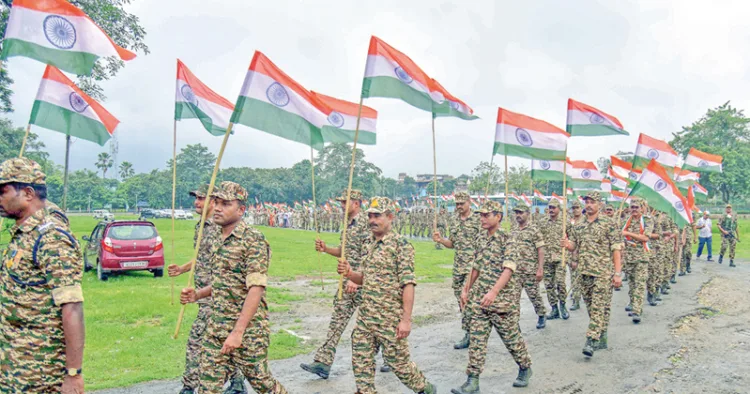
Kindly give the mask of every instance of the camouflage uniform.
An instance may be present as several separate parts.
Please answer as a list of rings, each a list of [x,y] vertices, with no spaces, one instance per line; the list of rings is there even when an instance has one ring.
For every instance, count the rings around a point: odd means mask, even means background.
[[[571,300],[576,303],[580,301],[581,297],[581,291],[579,283],[580,272],[578,268],[574,269],[572,268],[572,264],[579,265],[579,257],[577,251],[575,251],[569,254],[568,265],[570,266],[571,286]],[[576,225],[582,223],[585,219],[585,215],[581,215],[577,220],[571,216],[569,216],[570,223],[566,227],[566,236],[571,240]],[[576,199],[573,204],[580,204]]]
[[[735,258],[735,252],[737,237],[738,224],[736,215],[732,215],[731,214],[729,218],[728,215],[724,215],[719,224],[720,227],[729,233],[729,235],[722,235],[722,242],[720,252],[720,256],[724,256],[728,248],[729,250],[729,259],[732,260]]]
[[[45,206],[48,212],[55,220],[57,225],[67,230],[69,230],[70,223],[68,218],[62,209],[54,203],[48,200],[45,201]]]
[[[656,295],[661,284],[661,261],[660,263],[661,250],[664,244],[661,233],[664,225],[663,218],[661,214],[655,211],[653,217],[653,233],[659,237],[650,242],[652,252],[649,261],[647,288],[647,292],[653,295]],[[646,216],[647,220],[650,217]]]
[[[666,240],[662,240],[660,251],[660,257],[659,261],[660,265],[660,283],[664,286],[666,286],[670,279],[675,259],[675,250],[674,252],[676,236]],[[662,221],[661,232],[668,232],[675,234],[678,230],[676,225],[672,219],[662,212]]]
[[[285,389],[272,375],[269,370],[267,357],[270,340],[270,329],[268,319],[268,309],[265,294],[261,299],[256,312],[243,335],[241,346],[228,354],[221,354],[222,345],[233,329],[243,307],[244,302],[250,288],[257,286],[265,288],[267,284],[267,275],[271,253],[269,244],[261,232],[249,226],[243,221],[239,221],[231,233],[222,241],[211,257],[212,277],[212,312],[205,332],[200,367],[200,393],[220,393],[228,375],[239,367],[255,391],[259,393],[287,393]],[[247,193],[244,188],[233,182],[222,182],[220,189],[212,196],[225,200],[247,201]]]
[[[457,212],[451,219],[449,234],[449,239],[453,244],[455,252],[452,279],[452,288],[457,301],[460,306],[460,300],[461,292],[470,273],[472,261],[474,258],[474,243],[481,230],[481,226],[479,214],[475,213],[471,213],[468,218],[462,219]],[[469,325],[471,318],[471,312],[467,307],[462,312],[462,328],[465,332],[469,332]],[[461,203],[468,201],[469,197],[467,193],[463,192],[458,192],[455,197],[457,202]]]
[[[470,376],[478,376],[483,372],[487,350],[487,344],[493,326],[515,362],[522,368],[530,368],[531,360],[519,326],[520,308],[520,300],[522,287],[515,274],[516,262],[505,258],[507,234],[500,227],[491,236],[487,230],[482,230],[475,240],[476,249],[473,270],[478,272],[478,276],[470,290],[468,308],[472,310],[472,314],[469,347],[469,362],[466,373]],[[506,268],[514,272],[509,281],[500,291],[490,307],[484,309],[481,305],[481,300],[494,286]],[[482,205],[480,212],[502,211],[502,207],[498,202],[490,201]]]
[[[587,307],[590,320],[586,336],[593,340],[598,340],[602,332],[607,331],[609,319],[612,295],[612,279],[613,275],[612,252],[622,249],[622,240],[621,235],[612,220],[601,215],[591,222],[586,219],[575,225],[571,235],[571,241],[575,246],[578,256],[579,283],[584,301]],[[601,198],[598,192],[588,193],[587,198],[592,198],[599,202]]]
[[[691,227],[687,227],[683,230],[686,232],[685,237],[685,244],[683,247],[681,257],[681,272],[683,275],[686,271],[686,269],[689,269],[691,262],[692,248],[694,240],[695,222],[689,226]]]
[[[406,239],[392,231],[379,240],[371,236],[367,254],[362,261],[361,272],[363,277],[362,292],[362,299],[355,327],[352,333],[352,363],[358,394],[367,394],[376,393],[375,382],[375,356],[378,346],[382,346],[384,359],[402,383],[415,392],[424,391],[427,385],[424,375],[410,359],[408,339],[396,339],[397,327],[401,320],[403,313],[402,295],[404,286],[416,284],[414,269],[414,248]],[[390,199],[379,197],[374,199],[367,212],[374,213],[395,212]]]
[[[559,213],[558,218],[554,221],[550,218],[541,218],[536,222],[542,233],[546,247],[545,252],[544,277],[549,305],[557,306],[559,302],[565,303],[567,294],[566,281],[566,268],[562,263],[562,248],[557,246],[560,242],[563,221]],[[559,207],[557,200],[552,200],[551,205],[556,203]]]
[[[542,297],[539,291],[539,283],[536,279],[536,275],[538,264],[538,248],[544,248],[545,245],[542,231],[537,227],[528,223],[524,228],[517,227],[509,236],[506,247],[506,259],[511,261],[517,265],[517,269],[513,272],[521,286],[522,286],[533,305],[536,315],[542,317],[546,312]],[[529,212],[529,207],[523,203],[519,203],[512,209],[515,211]]]
[[[642,314],[643,299],[649,274],[649,263],[652,254],[649,247],[649,242],[645,243],[632,239],[624,238],[623,261],[623,271],[627,272],[629,284],[629,298],[633,313],[640,315]],[[654,231],[654,227],[652,219],[641,215],[640,219],[629,219],[624,225],[623,230],[637,234],[648,235]]]
[[[46,209],[40,209],[21,223],[17,223],[10,229],[11,239],[2,256],[2,270],[0,277],[0,391],[23,393],[60,392],[65,375],[66,359],[62,309],[63,304],[84,302],[81,284],[83,269],[82,255],[78,242]],[[38,164],[28,159],[22,158],[9,160],[0,165],[0,185],[12,182],[45,185],[45,176]],[[34,252],[36,241],[40,244]]]

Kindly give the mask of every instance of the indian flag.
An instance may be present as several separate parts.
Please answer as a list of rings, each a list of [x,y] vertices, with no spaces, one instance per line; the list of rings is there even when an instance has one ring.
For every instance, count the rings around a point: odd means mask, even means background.
[[[607,198],[611,195],[612,191],[612,182],[608,179],[603,179],[600,185],[600,192],[602,196],[602,198]]]
[[[561,203],[565,203],[564,199],[560,196],[553,192],[551,196],[550,200],[554,199],[560,202]]]
[[[471,108],[462,101],[449,93],[436,81],[430,77],[406,55],[392,47],[377,37],[371,36],[362,91],[362,98],[381,97],[400,99],[413,106],[423,110],[432,112],[436,116],[454,116],[468,120],[476,119]]]
[[[290,140],[302,143],[321,150],[324,142],[321,132],[323,126],[329,124],[328,115],[331,109],[318,100],[306,89],[283,72],[264,55],[256,50],[252,60],[230,121],[247,126]]]
[[[641,133],[638,142],[632,167],[635,169],[642,169],[648,166],[652,159],[664,167],[668,173],[673,172],[673,168],[677,165],[678,158],[677,154],[667,142],[656,139]]]
[[[589,105],[570,99],[568,101],[567,122],[566,131],[572,136],[592,136],[615,135],[630,135],[624,130],[623,126],[617,118]]]
[[[543,160],[566,160],[567,143],[569,136],[566,132],[547,122],[500,108],[498,112],[494,148],[494,154],[498,154]]]
[[[692,189],[695,194],[696,198],[701,200],[704,201],[708,198],[708,194],[707,189],[698,183],[697,182],[692,185]]]
[[[568,175],[571,179],[571,187],[578,190],[598,190],[603,178],[602,174],[599,171],[594,163],[582,160],[572,160],[574,161],[569,161],[567,169]]]
[[[235,107],[232,103],[209,88],[204,84],[178,59],[177,64],[176,98],[175,105],[175,120],[190,119],[199,119],[209,133],[216,136],[224,135]]]
[[[689,188],[700,179],[700,174],[696,172],[691,171],[677,167],[674,167],[674,180],[679,189],[685,191]]]
[[[522,193],[520,197],[520,200],[524,202],[526,205],[531,206],[533,205],[532,201],[529,197]]]
[[[542,201],[548,201],[548,199],[540,192],[536,189],[534,189],[534,198],[536,198]]]
[[[115,44],[110,37],[89,18],[83,11],[66,0],[13,0],[0,55],[0,59],[4,60],[16,56],[28,57],[77,75],[89,75],[99,57],[114,57],[124,60],[131,60],[137,57],[134,53]]]
[[[612,190],[610,198],[610,201],[624,201],[628,204],[631,200],[628,194],[624,192],[615,190]]]
[[[623,160],[615,156],[610,156],[610,167],[613,172],[618,176],[624,178],[628,180],[628,185],[631,186],[636,182],[637,182],[641,174],[640,170],[633,169],[632,163]]]
[[[665,169],[653,158],[644,170],[640,179],[631,192],[631,195],[640,197],[646,200],[650,206],[665,213],[676,222],[680,229],[692,222],[692,215],[686,199],[680,192]]]
[[[627,190],[629,183],[629,179],[621,176],[614,171],[612,167],[609,167],[607,175],[611,181],[611,185],[614,189],[619,190]]]
[[[110,139],[119,121],[98,103],[83,92],[57,68],[48,65],[45,71],[33,106],[29,123],[68,135],[94,142],[102,146]]]
[[[508,196],[508,198],[516,201],[520,201],[520,199],[516,194],[511,192]]]
[[[314,98],[320,101],[325,105],[331,109],[327,114],[327,124],[322,127],[322,135],[324,142],[337,143],[346,143],[354,141],[354,136],[357,125],[357,118],[360,113],[358,104],[342,100],[311,91]],[[377,111],[367,106],[362,106],[359,127],[359,134],[357,140],[358,144],[371,145],[376,145],[376,131]]]
[[[531,170],[531,176],[533,180],[563,181],[563,178],[565,162],[561,160],[540,160],[532,159]]]
[[[694,148],[691,148],[686,157],[682,168],[700,172],[722,172],[722,163],[723,159],[722,156],[705,153]]]

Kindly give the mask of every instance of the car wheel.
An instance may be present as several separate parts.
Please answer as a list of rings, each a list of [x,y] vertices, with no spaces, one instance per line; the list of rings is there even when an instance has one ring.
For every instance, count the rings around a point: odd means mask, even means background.
[[[163,277],[164,270],[162,269],[154,269],[153,272],[155,278]]]
[[[97,278],[101,281],[107,281],[108,277],[108,274],[104,272],[102,266],[100,262],[97,262]]]
[[[83,254],[84,260],[84,272],[89,272],[93,267],[90,266],[88,259],[86,254],[85,253]]]

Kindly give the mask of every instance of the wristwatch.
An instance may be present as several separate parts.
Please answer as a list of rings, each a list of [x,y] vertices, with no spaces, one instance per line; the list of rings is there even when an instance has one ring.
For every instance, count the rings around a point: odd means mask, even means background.
[[[83,369],[65,368],[65,372],[67,376],[73,377],[81,375]]]
[[[616,272],[615,275],[621,277],[621,278],[623,277],[623,273],[621,272]]]

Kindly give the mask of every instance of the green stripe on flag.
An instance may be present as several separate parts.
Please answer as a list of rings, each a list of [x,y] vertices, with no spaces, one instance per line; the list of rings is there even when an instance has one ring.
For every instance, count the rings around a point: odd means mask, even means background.
[[[627,131],[615,128],[615,127],[604,125],[582,124],[576,124],[572,125],[567,125],[566,130],[571,136],[595,136],[618,135],[630,135]]]
[[[213,125],[212,118],[206,114],[199,108],[195,105],[183,102],[176,102],[175,107],[175,120],[190,119],[199,119],[207,131],[214,136],[222,136],[226,133],[226,128]]]
[[[572,180],[568,186],[574,189],[596,190],[600,190],[601,186],[601,181],[595,181],[580,179],[574,179],[568,178]]]
[[[42,101],[38,100],[34,102],[29,123],[41,127],[86,140],[94,142],[102,146],[112,137],[102,123],[82,115],[74,111]]]
[[[412,88],[395,78],[382,76],[376,77],[368,77],[363,79],[362,93],[362,97],[366,98],[377,97],[395,98],[400,99],[413,106],[432,113],[434,102],[430,96],[425,93]]]
[[[443,105],[435,105],[433,112],[436,117],[457,117],[464,120],[473,120],[478,119],[478,116],[467,114],[450,107],[450,103],[446,101]]]
[[[354,141],[355,130],[350,130],[341,129],[331,126],[323,126],[321,133],[324,142],[329,143],[350,143]],[[368,131],[360,130],[357,140],[358,144],[369,145],[376,145],[376,133]]]
[[[41,46],[37,44],[13,38],[2,40],[2,53],[0,53],[0,59],[5,60],[11,57],[20,56],[31,58],[46,64],[50,64],[64,71],[79,75],[89,75],[98,57],[90,53],[53,49]]]
[[[563,173],[559,171],[545,170],[532,170],[531,173],[532,180],[562,181],[563,181]],[[569,176],[567,180],[570,180]]]
[[[509,144],[505,144],[496,141],[494,145],[494,154],[500,154],[524,158],[555,161],[565,160],[565,151],[558,151],[527,147]]]
[[[637,196],[646,200],[651,207],[667,214],[670,218],[674,220],[678,227],[682,228],[689,223],[680,215],[678,211],[669,200],[665,199],[662,195],[649,187],[642,184],[643,183],[637,183],[634,187],[630,194],[632,196]],[[687,209],[687,207],[683,207],[683,209]]]
[[[687,164],[683,164],[682,169],[687,170],[689,170],[697,172],[707,172],[707,173],[711,172],[720,173],[721,171],[721,167],[719,166],[712,166],[700,167],[692,166]]]
[[[272,104],[262,101],[244,96],[240,96],[236,105],[235,110],[231,118],[231,122],[240,124],[260,130],[286,139],[305,144],[319,150],[323,148],[323,140],[320,129],[315,126],[302,117],[296,114],[288,112]]]

